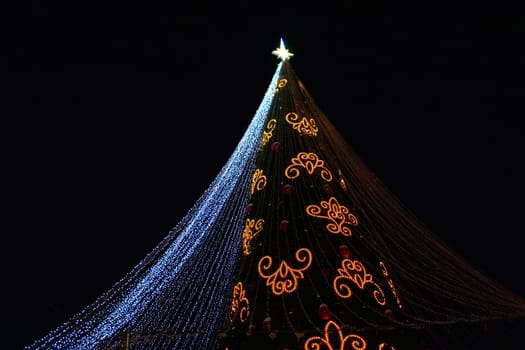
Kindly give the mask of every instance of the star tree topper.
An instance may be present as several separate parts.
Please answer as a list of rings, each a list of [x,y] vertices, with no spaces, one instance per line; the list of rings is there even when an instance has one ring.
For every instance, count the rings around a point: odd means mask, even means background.
[[[280,47],[276,49],[271,53],[277,56],[277,57],[283,61],[289,60],[294,54],[290,52],[289,51],[284,45],[284,42],[282,38],[280,40]]]

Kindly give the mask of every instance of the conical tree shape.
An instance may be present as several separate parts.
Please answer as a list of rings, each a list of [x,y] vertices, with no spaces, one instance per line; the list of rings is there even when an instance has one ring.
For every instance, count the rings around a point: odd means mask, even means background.
[[[205,192],[174,228],[140,263],[89,306],[25,349],[139,349],[143,350],[186,349],[251,349],[460,349],[519,348],[507,335],[522,331],[525,314],[525,300],[480,273],[444,244],[398,201],[357,156],[317,106],[293,70],[289,60],[293,56],[282,46],[275,51],[280,61],[267,91],[249,126],[230,158]]]
[[[270,349],[293,348],[318,349],[405,349],[448,348],[468,345],[457,340],[447,340],[444,331],[449,332],[452,328],[443,326],[525,316],[524,300],[484,276],[444,244],[411,213],[381,182],[357,156],[318,107],[292,68],[288,56],[284,56],[280,64],[278,83],[261,137],[262,142],[252,179],[250,200],[243,234],[241,263],[234,289],[230,323],[224,334],[226,347],[230,350],[260,348]],[[483,342],[477,338],[471,345],[481,346]],[[432,336],[441,338],[436,344]]]

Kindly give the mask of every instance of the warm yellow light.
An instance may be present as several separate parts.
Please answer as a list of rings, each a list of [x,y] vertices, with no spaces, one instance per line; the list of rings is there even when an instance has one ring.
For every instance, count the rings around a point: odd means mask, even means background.
[[[292,293],[297,289],[299,281],[305,277],[303,272],[309,268],[312,262],[312,254],[310,250],[306,248],[300,248],[295,252],[295,257],[297,261],[304,264],[304,266],[297,268],[292,268],[284,259],[273,273],[270,271],[273,261],[272,256],[264,256],[259,260],[258,267],[259,275],[266,280],[266,286],[272,286],[272,292],[276,295],[281,295],[284,293]],[[270,272],[269,274],[265,272]]]
[[[284,45],[284,42],[282,38],[280,40],[280,47],[274,50],[274,51],[271,53],[275,55],[283,61],[285,61],[291,58],[294,54],[290,52],[289,51]]]

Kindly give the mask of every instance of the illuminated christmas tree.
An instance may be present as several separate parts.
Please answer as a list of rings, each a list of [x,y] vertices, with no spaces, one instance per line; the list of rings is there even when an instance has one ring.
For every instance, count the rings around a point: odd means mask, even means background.
[[[468,343],[453,331],[461,325],[524,315],[524,302],[482,275],[446,246],[395,198],[350,148],[318,107],[290,65],[291,53],[282,45],[274,52],[281,60],[276,76],[277,82],[266,120],[251,186],[247,215],[243,233],[241,261],[232,295],[233,302],[224,344],[229,349],[389,349],[466,348],[488,346],[480,337]]]
[[[407,209],[366,166],[324,115],[293,70],[290,60],[293,56],[282,42],[274,52],[279,63],[266,93],[249,126],[230,158],[205,192],[174,228],[139,264],[92,304],[25,349],[312,349],[448,349],[519,348],[509,336],[523,330],[525,300],[482,274],[445,244]]]

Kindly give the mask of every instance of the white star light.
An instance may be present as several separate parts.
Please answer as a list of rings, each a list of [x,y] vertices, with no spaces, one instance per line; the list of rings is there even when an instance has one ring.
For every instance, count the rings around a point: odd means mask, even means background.
[[[284,45],[283,39],[281,37],[280,43],[280,47],[273,51],[272,54],[276,55],[279,58],[283,61],[285,61],[291,58],[294,54],[288,51]]]

